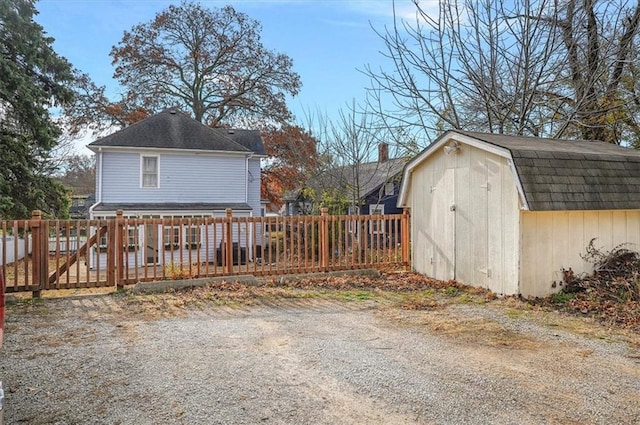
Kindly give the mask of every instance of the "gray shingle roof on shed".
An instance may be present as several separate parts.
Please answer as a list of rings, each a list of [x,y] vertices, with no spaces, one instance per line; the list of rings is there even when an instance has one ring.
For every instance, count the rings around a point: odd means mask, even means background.
[[[456,132],[510,151],[530,210],[536,211],[640,209],[640,151],[598,141],[570,140],[550,139],[457,131]]]
[[[209,127],[193,119],[186,114],[174,109],[169,109],[147,118],[139,122],[89,144],[89,148],[100,147],[118,147],[201,150],[239,152],[251,152],[261,155],[265,154],[264,146],[258,130],[225,129]]]

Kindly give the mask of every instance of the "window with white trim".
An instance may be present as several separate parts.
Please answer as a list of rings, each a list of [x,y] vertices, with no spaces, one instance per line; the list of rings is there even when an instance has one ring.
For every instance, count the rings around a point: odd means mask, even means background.
[[[357,222],[354,218],[348,220],[348,230],[350,233],[354,233],[357,231],[358,225],[358,220]],[[347,214],[351,216],[358,215],[360,214],[360,207],[351,205],[352,206],[349,206],[347,210]]]
[[[370,222],[370,233],[375,234],[384,233],[385,229],[384,228],[384,220],[380,219],[374,219],[372,218]],[[369,215],[384,215],[384,205],[374,204],[369,205]]]
[[[138,229],[132,226],[127,228],[126,233],[124,241],[122,241],[126,243],[126,247],[130,250],[135,250],[138,246]],[[107,250],[107,234],[105,233],[99,238],[98,245],[101,250]],[[125,218],[131,218],[133,217],[125,216]],[[106,217],[102,218],[97,219],[105,219]]]
[[[200,226],[194,225],[186,228],[186,249],[195,249],[199,248],[200,242]]]
[[[179,248],[180,238],[180,234],[181,228],[176,226],[172,227],[167,227],[163,228],[163,241],[165,249],[172,249]]]
[[[395,188],[394,182],[387,182],[384,187],[384,195],[387,196],[391,196],[394,194]]]
[[[146,188],[155,188],[159,187],[159,156],[141,156],[141,187]]]
[[[127,244],[129,249],[135,249],[138,245],[138,229],[136,228],[128,228],[127,231]]]

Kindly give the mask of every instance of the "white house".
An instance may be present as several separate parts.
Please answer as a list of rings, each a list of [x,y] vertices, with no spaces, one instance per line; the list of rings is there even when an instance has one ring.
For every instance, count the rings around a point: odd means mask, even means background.
[[[561,289],[562,269],[572,268],[576,273],[591,272],[593,267],[581,257],[590,241],[596,237],[595,246],[607,250],[628,242],[633,250],[640,248],[640,151],[601,142],[546,139],[455,131],[448,131],[406,165],[397,206],[411,210],[412,262],[416,271],[441,280],[455,279],[461,283],[488,288],[499,294],[521,294],[525,296],[544,296]]]
[[[211,128],[174,109],[169,109],[87,145],[96,155],[96,202],[89,208],[91,220],[115,217],[116,211],[122,210],[125,218],[191,218],[224,216],[226,209],[231,208],[234,216],[261,216],[260,183],[261,173],[260,160],[265,157],[264,145],[258,131]],[[180,249],[196,249],[204,234],[186,226],[172,228],[164,227],[158,232],[153,229],[130,229],[130,244],[145,245],[139,250],[140,261],[162,262],[157,255],[163,245],[169,246],[182,242]],[[237,235],[237,241],[247,240],[243,235]]]

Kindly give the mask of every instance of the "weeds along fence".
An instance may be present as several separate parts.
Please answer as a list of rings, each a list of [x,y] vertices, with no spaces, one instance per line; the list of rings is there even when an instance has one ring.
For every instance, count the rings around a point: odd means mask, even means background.
[[[249,274],[260,276],[395,266],[409,267],[409,213],[391,215],[328,215],[325,209],[320,216],[258,217],[234,217],[228,209],[225,217],[179,218],[143,218],[127,217],[120,210],[115,218],[96,220],[43,220],[39,211],[34,211],[31,220],[0,221],[0,259],[8,293],[30,291],[37,297],[42,290],[122,286],[139,282]]]

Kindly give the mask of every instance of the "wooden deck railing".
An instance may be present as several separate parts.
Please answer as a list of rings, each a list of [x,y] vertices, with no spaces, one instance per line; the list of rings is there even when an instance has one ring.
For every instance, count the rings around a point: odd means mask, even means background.
[[[34,212],[31,220],[0,221],[0,266],[5,276],[7,292],[32,291],[36,297],[43,290],[120,286],[145,281],[250,274],[260,276],[391,266],[409,267],[409,218],[407,213],[396,215],[350,215],[330,216],[324,209],[321,216],[255,217],[233,216],[230,209],[224,217],[182,218],[127,218],[120,210],[116,218],[103,220],[44,220],[39,212]]]

